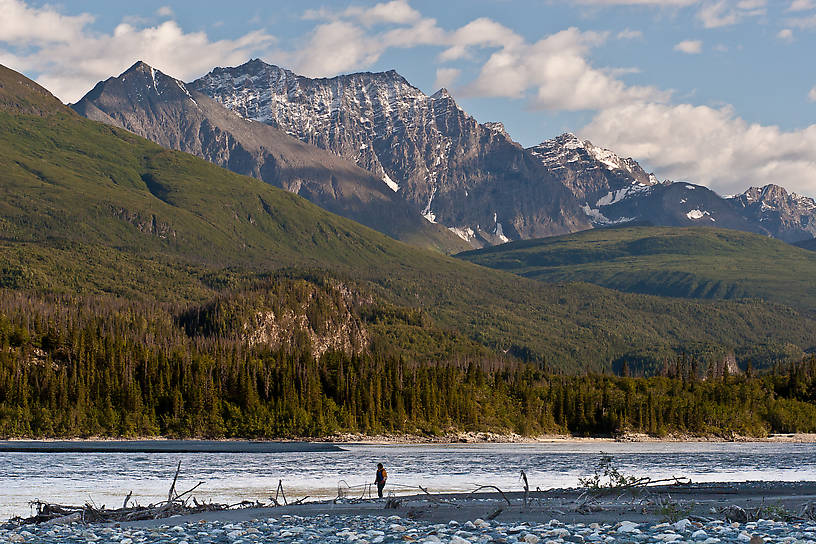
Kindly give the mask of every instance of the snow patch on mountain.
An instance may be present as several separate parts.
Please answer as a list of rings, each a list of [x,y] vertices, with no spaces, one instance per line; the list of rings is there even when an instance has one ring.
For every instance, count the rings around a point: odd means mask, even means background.
[[[642,195],[647,193],[651,190],[651,186],[635,183],[630,186],[611,192],[599,199],[596,203],[596,207],[607,206],[617,203],[627,198],[637,195]]]
[[[382,180],[391,190],[395,192],[399,191],[400,187],[397,183],[392,180],[387,173],[384,173],[383,176]]]
[[[507,236],[504,235],[503,230],[502,224],[497,220],[497,213],[494,211],[493,220],[496,226],[493,234],[498,238],[504,243],[511,241]]]
[[[466,242],[470,243],[476,239],[476,235],[473,229],[469,227],[449,227],[449,230]]]
[[[593,223],[600,224],[607,224],[611,221],[606,217],[603,214],[600,210],[591,207],[587,204],[583,204],[582,208],[585,214],[591,219]]]
[[[710,212],[697,209],[694,209],[686,213],[687,218],[691,220],[698,220],[702,219],[708,215],[711,221],[717,221],[711,216]]]
[[[174,80],[179,88],[197,107],[199,105],[198,104],[187,89],[185,85],[181,82],[177,80]]]
[[[431,194],[428,202],[424,209],[422,210],[421,214],[425,219],[431,223],[436,223],[436,215],[432,212],[431,208],[434,197],[436,194],[438,188],[434,187]]]
[[[154,91],[155,89],[156,93],[160,95],[161,93],[158,89],[156,77],[156,70],[152,67],[150,67],[150,70],[153,83]]]

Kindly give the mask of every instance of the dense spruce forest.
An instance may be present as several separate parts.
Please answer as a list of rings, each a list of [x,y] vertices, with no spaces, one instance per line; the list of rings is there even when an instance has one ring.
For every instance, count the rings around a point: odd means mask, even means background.
[[[457,354],[426,361],[411,361],[387,348],[375,326],[379,320],[421,321],[421,317],[381,306],[349,288],[327,280],[279,279],[264,288],[194,307],[127,302],[117,298],[36,296],[4,291],[0,295],[0,435],[7,437],[145,436],[214,437],[318,437],[340,432],[438,434],[457,430],[592,435],[644,432],[656,435],[683,433],[724,436],[816,431],[816,358],[761,374],[728,375],[725,365],[703,368],[696,359],[683,356],[667,362],[660,376],[642,377],[605,374],[566,375],[550,371],[541,363],[523,363],[481,353]],[[265,312],[291,316],[293,325],[289,331],[268,328],[255,318]],[[329,345],[321,339],[339,336],[349,342]],[[338,321],[348,324],[341,332],[325,328]]]

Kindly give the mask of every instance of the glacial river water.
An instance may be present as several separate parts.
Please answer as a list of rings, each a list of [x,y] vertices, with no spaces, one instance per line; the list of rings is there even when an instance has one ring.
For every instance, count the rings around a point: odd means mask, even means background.
[[[373,480],[377,462],[384,462],[394,491],[410,492],[397,486],[422,486],[434,491],[471,491],[478,485],[491,484],[506,490],[521,490],[520,469],[526,472],[532,489],[576,486],[580,477],[590,475],[603,452],[613,455],[616,467],[623,473],[655,478],[685,476],[696,482],[719,481],[816,481],[816,444],[787,443],[620,443],[587,441],[532,444],[431,445],[341,445],[342,451],[328,452],[232,453],[0,453],[0,520],[30,513],[28,502],[35,498],[65,504],[80,504],[91,501],[97,505],[120,506],[128,491],[141,505],[165,499],[178,462],[183,464],[177,488],[183,491],[201,481],[206,482],[194,493],[198,498],[220,502],[265,499],[272,494],[281,479],[289,501],[308,495],[313,498],[334,498],[339,486],[357,486]],[[347,493],[360,495],[359,487]]]

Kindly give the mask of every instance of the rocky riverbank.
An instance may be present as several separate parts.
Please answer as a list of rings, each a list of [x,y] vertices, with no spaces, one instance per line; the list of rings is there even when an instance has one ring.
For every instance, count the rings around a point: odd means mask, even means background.
[[[816,522],[781,522],[766,520],[744,523],[726,523],[720,520],[705,522],[683,519],[673,523],[638,523],[628,520],[602,524],[595,522],[567,524],[557,520],[513,523],[476,519],[462,523],[452,520],[446,523],[431,523],[408,519],[397,515],[385,516],[341,515],[322,514],[310,517],[285,515],[239,522],[223,521],[192,521],[183,523],[166,520],[166,524],[152,527],[52,526],[29,527],[11,530],[0,530],[0,541],[12,543],[75,544],[93,542],[127,544],[175,543],[180,544],[240,544],[282,542],[295,544],[316,543],[341,543],[368,544],[416,542],[458,544],[505,543],[540,544],[625,542],[638,543],[657,543],[690,542],[702,544],[762,544],[766,543],[809,544],[816,542]]]

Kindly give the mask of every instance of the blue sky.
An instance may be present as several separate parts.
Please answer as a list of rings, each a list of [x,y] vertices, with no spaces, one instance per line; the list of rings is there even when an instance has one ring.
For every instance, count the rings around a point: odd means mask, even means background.
[[[816,72],[812,58],[816,47],[816,0],[562,0],[446,1],[411,0],[332,2],[283,0],[274,2],[174,2],[169,0],[126,3],[92,0],[72,0],[58,4],[29,0],[0,0],[0,62],[34,78],[66,102],[77,100],[99,80],[118,74],[139,58],[179,79],[192,80],[217,65],[236,65],[254,56],[314,77],[355,71],[395,69],[428,94],[445,84],[463,108],[481,121],[502,121],[513,138],[527,147],[568,130],[619,153],[636,158],[661,178],[691,180],[726,194],[741,191],[751,185],[777,184],[816,197]]]

